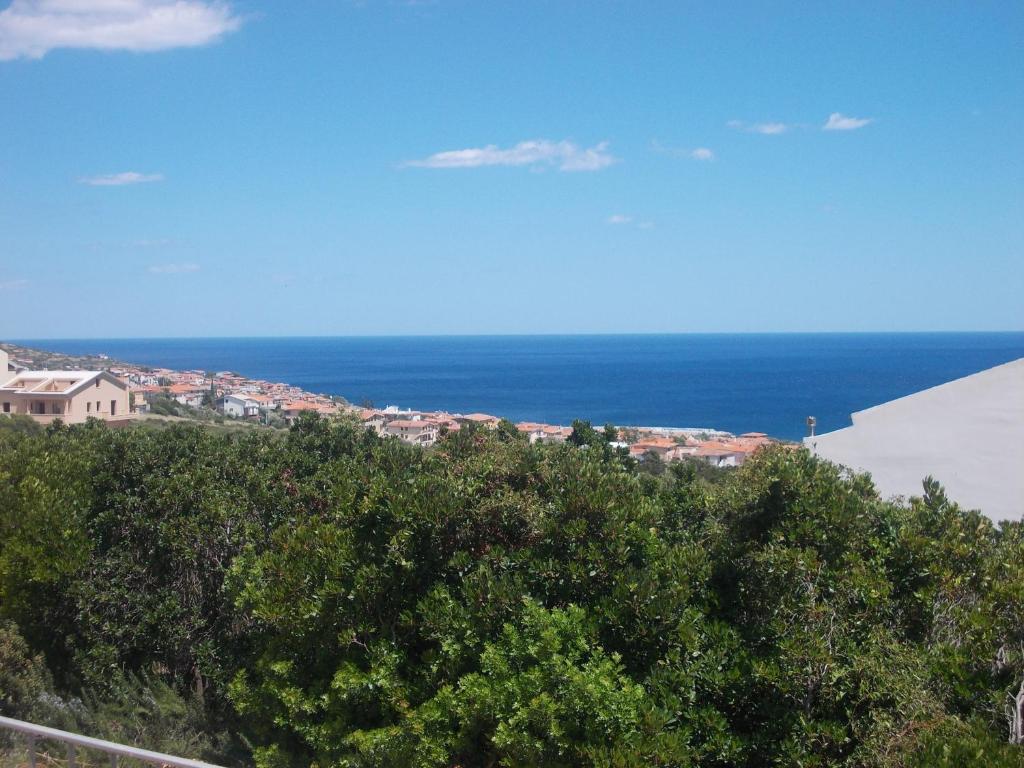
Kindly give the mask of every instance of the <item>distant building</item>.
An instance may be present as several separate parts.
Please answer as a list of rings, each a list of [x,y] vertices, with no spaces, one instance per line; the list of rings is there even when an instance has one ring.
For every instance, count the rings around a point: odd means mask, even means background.
[[[943,484],[949,498],[966,508],[977,509],[994,520],[1021,520],[1024,509],[1024,358],[852,414],[853,426],[804,439],[804,445],[817,455],[859,471],[869,471],[879,492],[885,495],[921,495],[923,478],[930,475]]]
[[[745,458],[745,454],[736,448],[716,441],[707,441],[698,447],[691,455],[715,467],[733,467],[742,464]]]
[[[221,409],[224,415],[236,418],[253,418],[259,416],[261,404],[260,402],[246,395],[238,393],[233,393],[224,396],[221,400]]]
[[[383,430],[386,423],[385,415],[380,412],[369,409],[363,409],[356,415],[364,427],[373,431],[379,434],[383,434]]]
[[[432,445],[438,440],[438,426],[430,421],[419,419],[415,420],[397,419],[389,422],[383,427],[383,434],[398,437],[402,442],[425,447]]]
[[[551,425],[544,425],[539,442],[544,443],[565,443],[571,435],[573,431],[571,427],[563,427]]]
[[[455,416],[456,420],[462,425],[476,424],[487,428],[494,429],[498,426],[500,419],[492,415],[479,413],[467,414],[469,415]]]
[[[663,460],[668,460],[672,458],[677,445],[675,441],[669,438],[652,438],[643,439],[630,446],[629,451],[632,456],[636,458],[642,458],[650,454],[656,455]]]
[[[184,383],[176,383],[165,388],[166,393],[173,399],[179,403],[190,407],[197,408],[201,407],[210,393],[210,388],[204,384],[203,385]]]
[[[281,413],[287,423],[292,424],[303,412],[310,412],[318,413],[321,411],[316,404],[308,401],[293,401],[284,403],[281,407]]]
[[[90,417],[108,420],[122,420],[130,417],[128,385],[106,371],[42,371],[20,371],[0,386],[0,413],[27,415],[41,423],[47,424],[58,420],[68,423],[81,423]],[[5,354],[0,364],[6,373],[7,364]]]
[[[531,445],[539,441],[543,441],[544,435],[544,429],[545,425],[536,423],[526,422],[521,422],[516,425],[517,429],[522,435],[526,436]]]

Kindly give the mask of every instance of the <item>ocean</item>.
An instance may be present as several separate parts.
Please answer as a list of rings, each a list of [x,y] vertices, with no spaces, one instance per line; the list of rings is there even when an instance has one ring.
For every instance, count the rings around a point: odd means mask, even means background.
[[[101,354],[134,363],[184,370],[234,371],[249,377],[286,382],[313,392],[340,395],[352,402],[467,413],[484,412],[513,419],[566,424],[579,417],[601,424],[716,428],[736,433],[757,431],[792,440],[804,436],[806,416],[817,416],[819,433],[850,425],[850,413],[1024,356],[1024,332],[996,333],[575,335],[554,336],[335,337],[150,339],[20,340],[23,345],[75,354]]]

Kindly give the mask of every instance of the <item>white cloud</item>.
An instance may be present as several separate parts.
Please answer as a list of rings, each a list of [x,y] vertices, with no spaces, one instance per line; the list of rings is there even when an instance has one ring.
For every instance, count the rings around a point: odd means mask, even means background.
[[[651,149],[656,152],[676,157],[688,158],[697,160],[706,161],[714,160],[716,156],[713,150],[707,147],[687,148],[676,147],[663,145],[658,141],[654,139],[651,143]]]
[[[790,126],[784,123],[776,122],[747,123],[739,120],[729,120],[726,125],[731,128],[747,132],[768,135],[776,135],[781,134],[789,130]]]
[[[121,186],[142,183],[162,181],[164,177],[162,174],[145,174],[132,171],[81,178],[80,183],[92,186]]]
[[[8,280],[0,280],[0,291],[9,291],[18,290],[27,287],[29,284],[29,280],[25,279],[10,279]]]
[[[589,148],[582,148],[570,141],[533,140],[521,142],[505,150],[493,144],[484,147],[445,151],[433,154],[424,159],[406,162],[406,166],[429,168],[472,168],[488,166],[553,166],[562,171],[592,171],[604,169],[618,160],[608,152],[608,142],[602,142]]]
[[[14,0],[0,15],[0,61],[19,58],[40,59],[51,50],[66,48],[144,52],[205,45],[217,41],[240,26],[241,20],[224,0]]]
[[[840,113],[836,112],[830,115],[827,121],[822,128],[824,130],[835,130],[846,131],[859,129],[874,121],[870,118],[857,118],[845,116]]]
[[[171,264],[155,265],[149,267],[149,272],[155,274],[176,274],[193,273],[200,270],[200,266],[194,263],[169,263]]]

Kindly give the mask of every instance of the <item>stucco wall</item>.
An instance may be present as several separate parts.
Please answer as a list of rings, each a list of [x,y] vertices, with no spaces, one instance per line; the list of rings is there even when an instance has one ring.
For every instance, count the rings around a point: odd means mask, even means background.
[[[852,427],[805,439],[805,445],[818,455],[858,470],[870,472],[882,496],[922,494],[922,478],[931,475],[944,485],[948,496],[966,508],[979,509],[994,520],[1021,519],[1024,512],[1024,359],[1019,360],[851,415]]]
[[[120,419],[129,417],[129,395],[127,389],[120,387],[105,379],[99,378],[99,387],[92,383],[73,396],[70,411],[64,418],[69,423],[78,423],[83,422],[89,417],[108,419],[113,418]],[[116,414],[112,417],[110,411],[110,405],[112,400],[116,401]],[[87,402],[92,404],[91,409],[87,410]],[[97,413],[97,401],[100,405]]]
[[[15,376],[15,372],[11,371],[8,371],[9,361],[9,356],[7,352],[0,350],[0,385],[4,384]]]

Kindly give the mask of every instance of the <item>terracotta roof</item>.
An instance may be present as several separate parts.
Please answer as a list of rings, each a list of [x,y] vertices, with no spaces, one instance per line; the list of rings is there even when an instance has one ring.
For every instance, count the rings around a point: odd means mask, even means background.
[[[282,410],[289,411],[314,410],[318,410],[318,406],[313,403],[305,401],[292,401],[294,402],[289,402],[282,405]]]
[[[649,451],[652,451],[660,453],[668,453],[676,447],[674,444],[671,446],[650,444],[649,442],[640,442],[630,446],[630,453],[645,453]]]
[[[737,452],[723,447],[714,446],[705,444],[697,448],[695,456],[723,456],[732,455]]]
[[[672,438],[661,438],[656,437],[652,438],[647,438],[636,442],[636,445],[641,445],[646,447],[663,448],[671,448],[676,446],[677,444]]]
[[[174,394],[185,394],[202,392],[206,390],[205,386],[182,383],[176,383],[178,384],[173,384],[166,388],[169,393]]]
[[[470,421],[478,422],[499,421],[497,417],[486,414],[478,413],[475,413],[462,416],[462,418]]]

